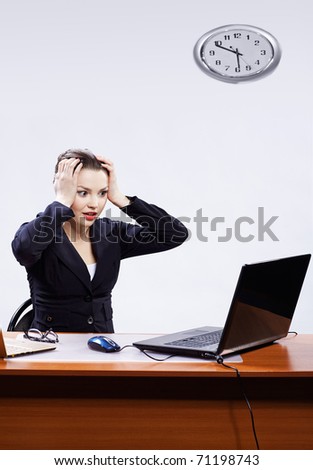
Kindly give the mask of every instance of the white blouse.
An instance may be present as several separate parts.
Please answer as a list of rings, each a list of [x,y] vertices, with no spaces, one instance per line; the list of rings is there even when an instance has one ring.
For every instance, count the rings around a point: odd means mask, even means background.
[[[94,264],[88,264],[87,267],[88,270],[90,275],[90,279],[92,280],[95,274],[97,263],[92,263]]]

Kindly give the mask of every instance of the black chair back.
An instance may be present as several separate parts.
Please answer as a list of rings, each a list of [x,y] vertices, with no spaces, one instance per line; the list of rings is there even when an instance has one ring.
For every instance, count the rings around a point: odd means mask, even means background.
[[[32,302],[30,298],[21,304],[12,316],[8,326],[7,331],[24,331],[29,329],[34,317],[34,312],[32,306]]]

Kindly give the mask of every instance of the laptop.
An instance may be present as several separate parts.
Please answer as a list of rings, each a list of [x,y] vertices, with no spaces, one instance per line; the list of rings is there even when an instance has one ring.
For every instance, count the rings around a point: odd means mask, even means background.
[[[56,343],[49,343],[37,342],[25,339],[26,340],[20,340],[20,339],[4,337],[1,327],[0,328],[0,359],[9,358],[22,355],[29,354],[51,350],[56,348]]]
[[[216,327],[202,327],[134,342],[133,345],[142,350],[148,350],[177,355],[201,357],[205,359],[215,359],[222,363],[223,356],[270,344],[276,340],[285,337],[288,333],[305,277],[311,256],[310,254],[296,256],[246,265],[242,266],[224,328]]]

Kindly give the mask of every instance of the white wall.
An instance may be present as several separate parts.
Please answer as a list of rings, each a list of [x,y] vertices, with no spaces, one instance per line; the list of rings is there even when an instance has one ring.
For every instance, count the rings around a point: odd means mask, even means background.
[[[87,147],[114,160],[118,171],[120,185],[126,194],[135,194],[166,209],[174,215],[194,218],[200,208],[204,217],[225,217],[225,225],[216,232],[211,232],[209,222],[203,222],[202,232],[209,240],[200,242],[195,222],[187,223],[192,235],[186,245],[167,253],[123,261],[119,282],[114,291],[115,326],[117,331],[133,331],[132,323],[135,316],[137,332],[164,332],[208,324],[223,325],[241,264],[312,251],[312,44],[311,37],[313,9],[311,0],[263,0],[259,2],[248,0],[131,0],[0,0],[1,84],[0,88],[1,178],[2,209],[1,274],[2,298],[0,320],[5,327],[16,306],[29,296],[25,270],[14,259],[9,245],[20,223],[32,218],[53,199],[52,175],[57,155],[70,147]],[[255,25],[272,32],[280,41],[283,51],[281,63],[275,73],[262,80],[247,84],[231,85],[214,80],[202,73],[194,62],[192,54],[194,44],[202,34],[215,27],[235,22]],[[274,242],[267,234],[264,241],[258,241],[256,225],[246,226],[243,235],[257,235],[253,241],[244,244],[233,237],[228,243],[217,240],[240,216],[248,216],[257,221],[258,207],[264,207],[265,219],[279,216],[271,228],[280,241]],[[313,332],[311,265],[292,326],[300,332]]]

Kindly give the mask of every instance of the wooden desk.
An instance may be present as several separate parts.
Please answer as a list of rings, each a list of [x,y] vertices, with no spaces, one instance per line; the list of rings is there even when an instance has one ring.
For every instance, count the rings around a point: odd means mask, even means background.
[[[31,358],[28,363],[0,360],[0,449],[132,449],[136,450],[153,449],[255,449],[250,417],[234,372],[214,363],[121,363],[34,363]],[[253,410],[260,449],[313,449],[313,335],[300,335],[286,338],[271,346],[242,354],[243,363],[235,364],[240,371],[246,392]]]

